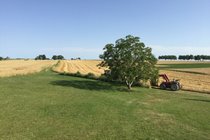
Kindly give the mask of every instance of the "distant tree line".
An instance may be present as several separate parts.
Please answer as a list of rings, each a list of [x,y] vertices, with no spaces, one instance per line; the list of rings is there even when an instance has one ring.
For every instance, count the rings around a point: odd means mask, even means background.
[[[34,59],[37,60],[48,60],[50,59],[45,56],[47,55],[42,54],[44,55],[39,55]]]
[[[210,55],[179,55],[177,59],[177,56],[173,55],[161,55],[163,56],[159,56],[158,59],[163,60],[163,59],[166,60],[178,60],[176,59],[181,60],[210,60]]]
[[[71,58],[71,60],[81,60],[81,58],[79,57],[77,58]]]
[[[173,55],[162,55],[164,56],[159,56],[158,59],[172,60],[177,60],[177,56]]]
[[[64,56],[60,55],[53,55],[51,59],[53,60],[64,60],[65,59]],[[39,55],[34,59],[37,60],[51,60],[48,58],[47,58],[45,54],[41,54],[43,55]]]
[[[194,56],[192,55],[179,55],[178,59],[181,60],[193,60],[194,58]]]
[[[0,61],[3,60],[10,60],[10,58],[9,57],[5,57],[4,59],[4,57],[0,57]]]
[[[54,60],[64,60],[64,57],[61,55],[53,55],[52,58]]]
[[[195,55],[194,58],[194,60],[210,60],[210,55]]]
[[[5,60],[24,60],[22,59],[26,60],[30,60],[29,59],[23,58],[15,58],[5,57],[5,58],[0,56],[0,61]],[[37,56],[36,55],[35,60],[50,60],[50,58],[46,57],[46,55],[45,54],[41,54]],[[64,56],[60,55],[53,55],[51,59],[53,60],[65,60]],[[71,60],[81,60],[81,58],[79,57],[75,58],[71,58]]]

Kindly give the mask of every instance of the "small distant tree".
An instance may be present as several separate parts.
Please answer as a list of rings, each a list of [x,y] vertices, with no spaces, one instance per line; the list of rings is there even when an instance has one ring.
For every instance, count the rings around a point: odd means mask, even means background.
[[[148,47],[146,47],[144,43],[140,42],[140,38],[129,35],[124,38],[119,39],[114,43],[116,44],[107,44],[104,48],[104,53],[99,57],[104,60],[98,65],[102,67],[107,67],[109,68],[109,72],[106,71],[107,75],[106,76],[112,80],[117,80],[123,82],[125,82],[129,90],[130,90],[134,82],[136,81],[153,79],[153,82],[155,77],[157,77],[158,71],[155,66],[156,62],[157,64],[157,60],[155,57],[152,53],[152,49]]]
[[[61,55],[53,55],[52,59],[55,60],[63,60],[65,58]]]
[[[196,55],[195,57],[194,55],[194,60],[201,60],[201,56],[200,55]]]
[[[171,60],[177,60],[177,56],[173,55],[161,55],[163,56],[159,56],[158,59]]]
[[[57,58],[58,60],[57,55],[53,55],[52,58],[53,60],[57,60]]]
[[[10,60],[10,57],[6,56],[8,57],[4,58],[4,60]]]
[[[178,59],[181,60],[193,60],[194,58],[194,56],[192,55],[179,55]]]
[[[2,57],[0,57],[0,61],[3,60],[5,59]]]
[[[57,56],[58,60],[63,60],[65,58],[61,55],[59,55]]]
[[[46,55],[42,54],[44,55],[40,55],[35,58],[35,60],[46,60],[47,59]]]

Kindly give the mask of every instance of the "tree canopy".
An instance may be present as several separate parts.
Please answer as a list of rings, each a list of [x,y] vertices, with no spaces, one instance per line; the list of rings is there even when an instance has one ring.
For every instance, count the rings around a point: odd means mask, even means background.
[[[163,56],[159,56],[158,59],[172,60],[177,60],[177,56],[173,55],[161,55]]]
[[[64,60],[64,56],[60,55],[53,55],[52,58],[54,60]]]
[[[125,82],[129,90],[131,87],[135,81],[154,79],[157,75],[158,71],[155,66],[156,62],[157,64],[157,60],[155,57],[152,53],[152,49],[148,47],[146,47],[144,43],[140,41],[140,37],[135,37],[131,35],[129,35],[124,38],[121,38],[116,41],[115,44],[107,44],[104,48],[104,53],[99,57],[104,60],[99,64],[99,66],[104,67],[108,67],[109,69],[106,73],[105,75],[112,80],[116,80],[120,81]]]
[[[37,60],[47,60],[47,59],[46,55],[42,54],[44,55],[39,55],[34,59]]]

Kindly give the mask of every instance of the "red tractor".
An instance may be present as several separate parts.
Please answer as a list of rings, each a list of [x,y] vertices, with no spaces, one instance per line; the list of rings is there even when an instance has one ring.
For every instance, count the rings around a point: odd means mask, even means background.
[[[182,87],[179,81],[180,80],[172,80],[171,82],[166,74],[160,74],[159,77],[162,77],[165,81],[160,84],[160,89],[164,89],[163,90],[167,89],[171,89],[172,91],[176,91],[181,89]]]

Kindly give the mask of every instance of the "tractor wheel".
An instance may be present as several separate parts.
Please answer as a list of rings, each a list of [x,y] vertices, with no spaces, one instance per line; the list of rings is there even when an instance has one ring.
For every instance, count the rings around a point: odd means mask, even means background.
[[[180,89],[179,85],[177,84],[172,84],[171,86],[171,90],[174,91],[176,91]]]
[[[160,84],[160,89],[165,90],[166,89],[166,85],[163,83]]]

